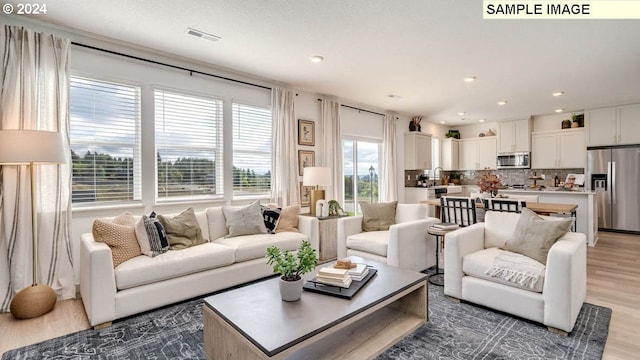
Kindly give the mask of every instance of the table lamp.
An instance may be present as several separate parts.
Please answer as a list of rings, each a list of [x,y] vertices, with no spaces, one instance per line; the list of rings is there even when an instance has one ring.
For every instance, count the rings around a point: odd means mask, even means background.
[[[50,286],[37,284],[37,253],[38,245],[35,178],[34,176],[36,164],[57,164],[66,162],[62,134],[56,132],[33,130],[0,130],[0,165],[28,165],[30,174],[30,189],[32,236],[32,256],[33,264],[32,285],[19,291],[13,298],[10,305],[10,310],[13,316],[18,319],[27,319],[40,316],[52,310],[55,305],[57,298],[55,291]]]
[[[325,190],[319,190],[318,186],[331,186],[331,169],[328,167],[305,167],[303,170],[303,186],[315,186],[314,190],[311,191],[310,206],[310,213],[312,216],[316,216],[316,201],[325,199]]]

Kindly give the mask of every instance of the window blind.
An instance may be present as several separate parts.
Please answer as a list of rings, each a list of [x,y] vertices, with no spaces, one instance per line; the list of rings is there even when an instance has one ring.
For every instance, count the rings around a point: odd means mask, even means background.
[[[70,86],[70,142],[72,153],[72,203],[126,202],[140,199],[141,187],[140,148],[140,88],[138,87],[78,77],[71,77]]]
[[[234,195],[245,195],[268,194],[270,190],[272,157],[272,113],[270,109],[236,103],[232,103],[233,121],[233,183]]]
[[[223,195],[222,144],[222,114],[223,104],[221,100],[161,90],[154,90],[155,110],[155,137],[157,164],[157,199],[173,199],[208,198]]]

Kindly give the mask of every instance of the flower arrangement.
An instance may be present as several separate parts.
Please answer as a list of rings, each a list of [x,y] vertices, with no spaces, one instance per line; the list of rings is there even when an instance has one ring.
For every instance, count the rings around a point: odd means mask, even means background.
[[[497,175],[493,174],[489,172],[481,176],[478,182],[479,187],[482,192],[488,192],[495,193],[501,187],[501,182]]]
[[[409,126],[410,131],[421,131],[421,126],[420,124],[422,120],[422,117],[420,116],[413,116],[411,120]]]

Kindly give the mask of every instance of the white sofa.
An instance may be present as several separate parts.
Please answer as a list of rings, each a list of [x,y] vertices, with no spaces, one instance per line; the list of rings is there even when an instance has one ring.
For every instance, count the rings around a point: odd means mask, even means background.
[[[419,204],[397,204],[395,222],[387,231],[374,231],[364,232],[362,226],[363,216],[346,217],[338,219],[337,226],[337,254],[339,259],[348,256],[357,256],[398,267],[417,271],[421,271],[435,265],[436,240],[433,236],[427,234],[428,227],[441,221],[436,218],[426,216],[426,206]]]
[[[496,279],[484,274],[491,265],[498,252],[498,248],[490,244],[504,243],[511,237],[521,214],[502,212],[487,211],[484,223],[479,223],[448,233],[445,238],[444,294],[450,297],[467,301],[508,313],[546,325],[552,331],[558,329],[567,333],[572,330],[586,295],[586,236],[580,233],[569,232],[555,242],[548,252],[546,267],[536,289],[529,289],[507,281]]]
[[[104,243],[94,241],[92,233],[84,233],[81,238],[80,265],[80,292],[90,324],[95,327],[108,326],[113,320],[233,286],[272,275],[272,267],[266,264],[265,253],[269,246],[276,245],[285,250],[297,250],[302,240],[308,239],[315,250],[319,251],[318,218],[299,216],[299,233],[287,232],[272,234],[247,235],[228,238],[223,237],[228,234],[223,213],[221,207],[213,207],[196,213],[204,238],[213,240],[204,244],[181,250],[171,250],[152,258],[142,254],[121,264],[114,269],[110,248]]]

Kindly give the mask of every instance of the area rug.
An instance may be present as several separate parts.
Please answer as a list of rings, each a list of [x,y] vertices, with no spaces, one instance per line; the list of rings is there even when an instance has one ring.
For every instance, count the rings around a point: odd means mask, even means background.
[[[385,352],[378,359],[585,359],[601,359],[608,332],[611,315],[610,309],[584,303],[573,332],[567,337],[550,333],[544,326],[465,303],[455,303],[445,299],[442,287],[429,284],[429,322]],[[3,355],[2,360],[27,359],[204,359],[202,322],[201,299],[196,299],[115,322],[111,327],[97,331],[87,330],[8,351]]]

